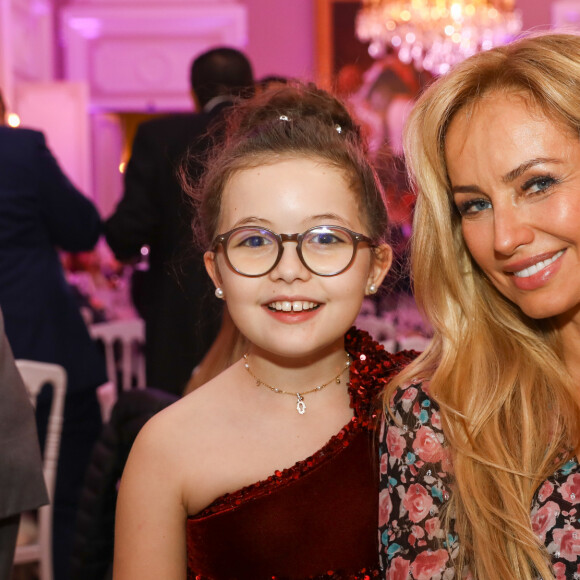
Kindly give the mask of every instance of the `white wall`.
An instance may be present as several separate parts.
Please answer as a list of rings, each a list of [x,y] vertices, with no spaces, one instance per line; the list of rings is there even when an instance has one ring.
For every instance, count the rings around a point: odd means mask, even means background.
[[[249,40],[247,53],[253,64],[257,78],[267,75],[274,74],[312,80],[314,75],[315,57],[315,43],[314,0],[240,0],[248,8]]]

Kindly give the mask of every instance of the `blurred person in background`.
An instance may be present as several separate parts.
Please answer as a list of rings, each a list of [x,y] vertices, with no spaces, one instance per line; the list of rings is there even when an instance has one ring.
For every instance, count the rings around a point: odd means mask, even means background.
[[[100,410],[96,395],[96,388],[107,381],[104,359],[90,336],[70,287],[66,282],[59,257],[59,250],[78,252],[93,249],[102,231],[102,223],[94,204],[74,186],[62,171],[47,145],[43,134],[37,131],[0,126],[0,306],[4,312],[5,331],[16,359],[20,358],[58,364],[65,368],[67,375],[67,392],[54,502],[54,567],[56,580],[66,580],[78,500],[91,450],[102,426]],[[39,398],[36,411],[41,444],[45,433],[51,398],[49,392],[44,391]]]

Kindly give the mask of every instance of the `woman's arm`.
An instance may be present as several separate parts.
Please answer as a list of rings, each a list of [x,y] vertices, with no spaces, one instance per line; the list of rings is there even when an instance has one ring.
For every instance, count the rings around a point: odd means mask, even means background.
[[[438,409],[421,384],[412,384],[394,394],[391,406],[394,417],[388,414],[382,424],[379,449],[381,478],[379,502],[379,525],[381,565],[385,572],[385,578],[441,578],[445,571],[453,569],[453,560],[457,552],[457,538],[453,529],[445,530],[442,514],[450,494],[450,464],[441,427]]]
[[[164,417],[157,416],[145,426],[135,441],[123,474],[117,503],[116,518],[114,564],[113,580],[160,580],[185,580],[187,564],[186,547],[186,521],[187,513],[184,503],[177,450]]]

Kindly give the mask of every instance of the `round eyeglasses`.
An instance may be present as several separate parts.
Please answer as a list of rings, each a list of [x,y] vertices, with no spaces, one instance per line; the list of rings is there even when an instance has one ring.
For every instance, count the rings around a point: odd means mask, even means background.
[[[282,256],[285,242],[297,242],[296,250],[303,265],[310,271],[319,276],[335,276],[345,271],[352,263],[359,243],[363,242],[372,246],[372,239],[340,226],[322,226],[312,227],[301,234],[277,234],[268,229],[254,226],[236,228],[216,237],[211,246],[213,251],[222,244],[227,262],[234,271],[244,276],[255,277],[266,275],[276,267]]]

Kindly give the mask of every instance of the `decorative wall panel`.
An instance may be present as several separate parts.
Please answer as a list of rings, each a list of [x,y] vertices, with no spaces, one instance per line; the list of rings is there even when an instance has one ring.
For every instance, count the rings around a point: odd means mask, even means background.
[[[64,9],[62,15],[62,31],[65,48],[65,75],[68,80],[85,81],[89,85],[91,106],[95,109],[117,111],[171,111],[192,109],[189,93],[189,68],[193,57],[214,46],[225,45],[244,48],[247,42],[246,8],[234,2],[213,2],[209,0],[184,4],[175,2],[154,6],[152,1],[136,3],[126,1],[121,4],[102,0],[72,5]]]
[[[53,77],[53,42],[52,19],[52,5],[50,0],[12,0],[11,11],[10,32],[12,48],[12,62],[14,81],[50,81]]]
[[[15,98],[23,126],[43,130],[50,148],[55,155],[64,171],[74,184],[90,197],[93,197],[92,179],[90,161],[91,157],[90,140],[87,111],[88,97],[85,84],[70,82],[21,82],[16,85]]]

